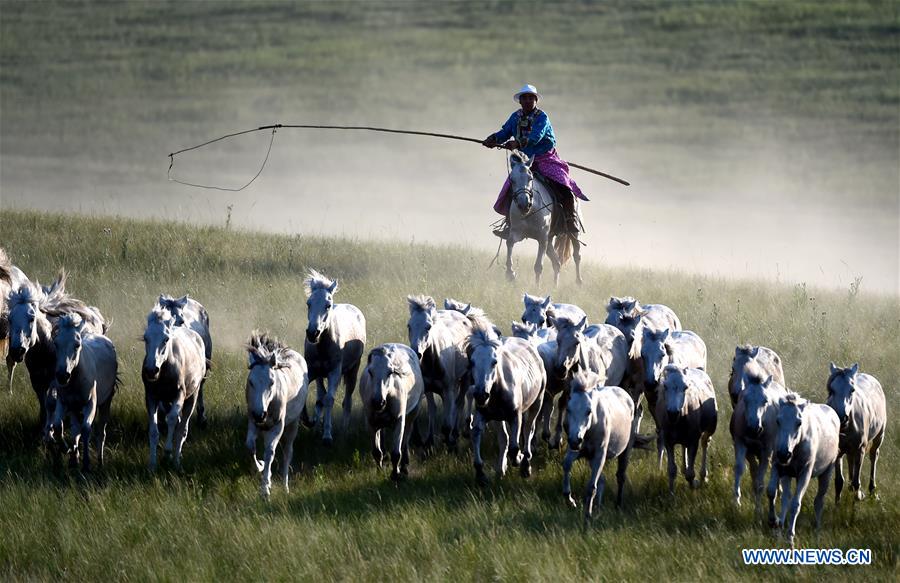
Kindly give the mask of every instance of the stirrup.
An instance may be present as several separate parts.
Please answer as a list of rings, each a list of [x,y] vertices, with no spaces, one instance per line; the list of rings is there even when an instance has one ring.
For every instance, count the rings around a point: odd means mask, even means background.
[[[507,239],[509,235],[510,229],[508,224],[493,230],[493,234],[498,237],[502,239]]]

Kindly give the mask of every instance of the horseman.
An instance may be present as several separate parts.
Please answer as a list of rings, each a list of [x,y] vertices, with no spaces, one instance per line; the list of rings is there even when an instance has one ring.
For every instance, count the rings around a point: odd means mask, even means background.
[[[566,231],[576,237],[580,233],[575,210],[575,196],[585,201],[589,200],[570,177],[568,164],[558,156],[555,148],[556,140],[548,115],[536,106],[541,97],[534,85],[526,84],[513,96],[515,101],[521,105],[521,109],[513,113],[499,131],[488,136],[482,143],[487,148],[501,147],[512,150],[519,150],[532,159],[532,168],[539,172],[551,188],[555,191],[557,200],[563,209],[565,217]],[[508,218],[511,200],[509,179],[507,178],[494,205],[494,210]],[[503,228],[493,232],[500,238],[507,238],[509,231],[508,220]]]

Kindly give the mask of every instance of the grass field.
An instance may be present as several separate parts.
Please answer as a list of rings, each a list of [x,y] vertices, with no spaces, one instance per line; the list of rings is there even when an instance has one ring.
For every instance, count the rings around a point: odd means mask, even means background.
[[[476,487],[469,451],[413,460],[410,480],[396,487],[371,461],[361,419],[354,417],[351,435],[339,434],[335,449],[323,450],[312,432],[303,430],[298,438],[290,495],[277,487],[269,503],[262,502],[242,446],[245,427],[242,398],[247,365],[240,346],[254,327],[267,328],[299,347],[306,324],[301,278],[308,265],[340,278],[339,299],[359,305],[368,320],[369,345],[405,339],[406,293],[456,297],[479,304],[502,328],[521,314],[521,291],[541,292],[525,282],[506,284],[499,270],[484,272],[490,256],[466,248],[362,243],[349,239],[280,236],[170,223],[0,210],[0,244],[29,276],[47,282],[61,265],[71,270],[70,289],[114,320],[110,334],[118,350],[124,386],[114,400],[107,467],[87,477],[52,473],[37,444],[36,404],[24,373],[19,371],[12,394],[0,393],[0,579],[232,580],[349,579],[664,580],[852,577],[856,580],[886,581],[896,577],[900,563],[900,544],[895,527],[900,519],[900,435],[890,420],[880,463],[880,498],[836,507],[829,495],[822,532],[812,530],[812,486],[798,523],[798,544],[803,547],[872,548],[875,563],[869,567],[744,567],[740,548],[782,546],[753,516],[751,504],[735,510],[731,501],[732,451],[726,425],[731,409],[724,389],[735,344],[750,341],[772,347],[783,356],[788,384],[812,400],[824,401],[828,362],[855,363],[881,380],[887,393],[889,419],[900,406],[900,323],[897,297],[796,287],[588,264],[583,288],[564,284],[553,296],[581,305],[597,321],[608,296],[628,294],[674,307],[687,328],[701,334],[709,348],[709,369],[719,395],[720,423],[712,444],[710,483],[693,492],[680,480],[674,503],[649,454],[637,454],[630,468],[624,510],[616,512],[608,495],[592,527],[583,528],[580,511],[565,507],[561,494],[560,454],[540,449],[535,476],[527,482],[514,474],[485,488]],[[147,473],[146,425],[139,368],[144,353],[139,338],[146,314],[159,292],[192,294],[208,307],[213,325],[214,369],[206,390],[210,427],[193,430],[186,446],[183,472]],[[580,462],[572,486],[581,492],[588,473]]]

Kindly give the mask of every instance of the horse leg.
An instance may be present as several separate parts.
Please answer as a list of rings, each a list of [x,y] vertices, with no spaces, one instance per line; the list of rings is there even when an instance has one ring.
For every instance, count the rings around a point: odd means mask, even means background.
[[[81,440],[83,447],[82,471],[86,473],[90,471],[90,444],[93,424],[97,411],[97,405],[95,399],[89,399],[82,412],[83,418],[83,422],[81,425]]]
[[[593,509],[595,501],[599,505],[602,501],[602,497],[605,486],[605,480],[602,474],[607,451],[605,446],[603,448],[597,451],[591,461],[591,475],[589,479],[584,498],[585,512],[585,520],[590,520],[593,515]]]
[[[696,458],[700,443],[699,444],[700,439],[690,444],[690,446],[684,448],[686,454],[684,464],[684,476],[691,488],[697,488],[699,484],[698,480],[696,480]]]
[[[877,459],[878,461],[880,447],[884,436],[884,429],[873,441],[869,454],[871,466],[870,473],[869,494],[874,495],[876,488],[876,473]]]
[[[862,491],[860,478],[862,462],[864,455],[864,448],[849,454],[848,455],[849,466],[851,482],[851,490],[855,493],[855,500],[862,500],[864,496]]]
[[[801,506],[803,497],[809,485],[812,469],[811,467],[807,471],[800,475],[797,480],[796,489],[792,497],[789,510],[790,514],[786,524],[788,530],[787,537],[787,542],[793,547],[794,543],[796,523]],[[826,477],[830,480],[830,474]],[[828,491],[824,487],[822,491]],[[824,504],[824,499],[820,502]]]
[[[281,471],[283,484],[286,493],[289,493],[289,473],[293,454],[294,442],[299,429],[299,419],[297,419],[287,425],[283,437],[283,458]]]
[[[488,480],[483,469],[484,463],[481,454],[481,441],[485,427],[485,421],[481,413],[476,410],[472,433],[472,443],[475,473],[478,484],[486,484]]]
[[[428,412],[428,432],[423,445],[427,449],[433,448],[435,441],[435,435],[437,420],[437,408],[435,400],[434,393],[428,392],[425,394]]]
[[[179,392],[177,398],[172,404],[166,416],[167,430],[167,437],[164,447],[167,457],[171,458],[174,450],[174,445],[175,431],[179,421],[184,403],[185,395],[183,389],[179,388]]]
[[[97,462],[99,467],[102,468],[104,464],[104,459],[106,432],[110,416],[111,398],[99,407],[98,426],[94,434],[95,446],[97,453]]]
[[[673,497],[675,494],[675,482],[677,475],[677,465],[675,461],[674,452],[675,447],[674,444],[666,443],[665,446],[668,462],[668,474],[669,492]]]
[[[583,279],[581,273],[580,267],[581,259],[581,249],[580,251],[581,244],[575,236],[571,236],[572,240],[573,250],[573,254],[576,270],[576,282],[579,286],[583,283]]]
[[[700,478],[699,482],[702,484],[708,482],[708,449],[711,436],[708,432],[701,435],[701,443],[702,455],[700,473]]]
[[[558,287],[561,267],[560,259],[552,242],[552,235],[548,234],[546,241],[546,254],[550,259],[554,273],[554,285]]]
[[[550,427],[553,408],[553,396],[549,392],[545,392],[543,398],[543,402],[540,415],[542,428],[541,437],[544,442],[548,444],[549,447],[551,435]]]
[[[314,416],[311,422],[311,427],[317,425],[322,415],[323,404],[326,392],[325,383],[325,377],[320,377],[316,379],[316,400],[314,408]]]
[[[149,448],[150,449],[148,466],[151,471],[155,471],[157,467],[157,453],[159,441],[159,430],[157,417],[158,409],[158,403],[148,395],[145,400],[148,418]]]
[[[181,415],[179,417],[175,436],[174,451],[175,467],[180,469],[181,465],[182,451],[183,447],[188,435],[190,420],[197,403],[197,392],[186,399],[183,406]]]
[[[772,464],[770,472],[770,477],[767,489],[767,494],[769,510],[769,525],[771,528],[775,528],[779,526],[780,522],[776,514],[775,507],[775,501],[777,496],[780,477],[777,471],[775,464]],[[782,495],[782,510],[784,507],[784,495]]]
[[[206,376],[200,381],[200,385],[197,396],[197,422],[200,428],[206,429],[208,422],[204,397],[204,385],[206,381]]]
[[[516,278],[516,274],[512,268],[512,258],[513,248],[516,242],[513,238],[511,231],[506,244],[507,247],[506,270],[507,281],[514,281]]]
[[[741,507],[741,490],[740,483],[744,470],[747,457],[746,447],[740,439],[734,441],[734,453],[735,457],[733,497],[735,505]],[[755,477],[755,473],[751,469],[751,475]]]
[[[540,416],[543,399],[542,397],[535,400],[527,414],[526,429],[523,446],[524,452],[524,458],[520,469],[522,477],[527,478],[531,476],[531,461],[533,457],[533,441],[535,437],[537,425]]]
[[[842,461],[843,455],[839,453],[836,459],[835,466],[835,505],[839,504],[844,485],[843,466]]]
[[[382,429],[375,429],[372,434],[372,456],[379,469],[383,466],[382,432]]]
[[[323,401],[324,416],[322,442],[327,448],[333,444],[332,423],[333,407],[337,390],[340,383],[341,375],[341,369],[339,365],[329,373],[327,380],[327,389]]]
[[[500,450],[507,451],[511,462],[514,467],[519,467],[523,458],[520,448],[523,419],[523,412],[517,411],[513,418],[508,445],[508,450]]]
[[[550,447],[553,449],[558,449],[562,444],[562,434],[565,421],[565,415],[569,394],[568,389],[564,389],[559,395],[556,406],[557,412],[557,418],[554,435],[550,442]]]
[[[405,417],[404,431],[402,437],[402,446],[400,468],[400,473],[405,476],[408,475],[409,457],[409,442],[418,417],[419,407],[417,406],[414,410],[407,415]]]
[[[570,478],[572,466],[579,456],[579,452],[574,450],[569,449],[566,453],[563,463],[563,494],[568,504],[574,508],[577,504],[571,494],[571,480]]]
[[[498,478],[504,478],[508,467],[507,461],[508,453],[510,446],[510,436],[506,422],[500,421],[495,422],[498,441],[498,457],[496,469]]]
[[[262,462],[258,459],[256,449],[256,443],[258,435],[258,428],[252,419],[248,419],[247,436],[245,442],[245,446],[251,458],[254,470],[258,473],[262,471],[264,466]]]
[[[626,479],[626,472],[629,464],[632,447],[628,446],[619,456],[616,475],[617,481],[617,489],[616,506],[622,509],[624,496],[624,487]]]
[[[775,524],[778,525],[783,529],[785,527],[788,511],[792,501],[791,488],[791,482],[792,478],[789,476],[780,476],[779,478],[781,483],[782,499],[780,518]]]
[[[352,404],[352,397],[356,387],[360,363],[359,359],[355,365],[345,372],[343,376],[345,389],[345,393],[342,405],[342,427],[344,432],[348,431],[351,418]]]
[[[828,485],[834,468],[833,463],[829,468],[818,477],[818,490],[814,502],[816,525],[817,530],[821,528],[822,515],[824,509],[825,497],[827,493]]]
[[[401,479],[402,475],[400,471],[401,461],[403,449],[403,441],[405,430],[405,415],[401,415],[400,419],[395,425],[393,435],[393,442],[391,452],[391,459],[392,465],[391,480],[397,481]]]
[[[264,499],[268,499],[271,492],[271,484],[272,464],[277,446],[285,428],[284,419],[275,425],[265,434],[264,439],[265,443],[264,446],[263,467],[261,487],[261,494]]]
[[[547,243],[546,239],[538,239],[538,248],[534,266],[535,280],[535,284],[539,286],[543,268],[543,259],[545,254]]]

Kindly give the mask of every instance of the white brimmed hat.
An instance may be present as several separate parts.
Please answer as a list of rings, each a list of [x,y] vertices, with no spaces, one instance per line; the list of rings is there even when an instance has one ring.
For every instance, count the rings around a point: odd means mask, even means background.
[[[536,96],[539,101],[541,97],[536,88],[536,87],[530,84],[525,84],[514,96],[514,100],[517,104],[521,95],[526,94],[532,94]]]

